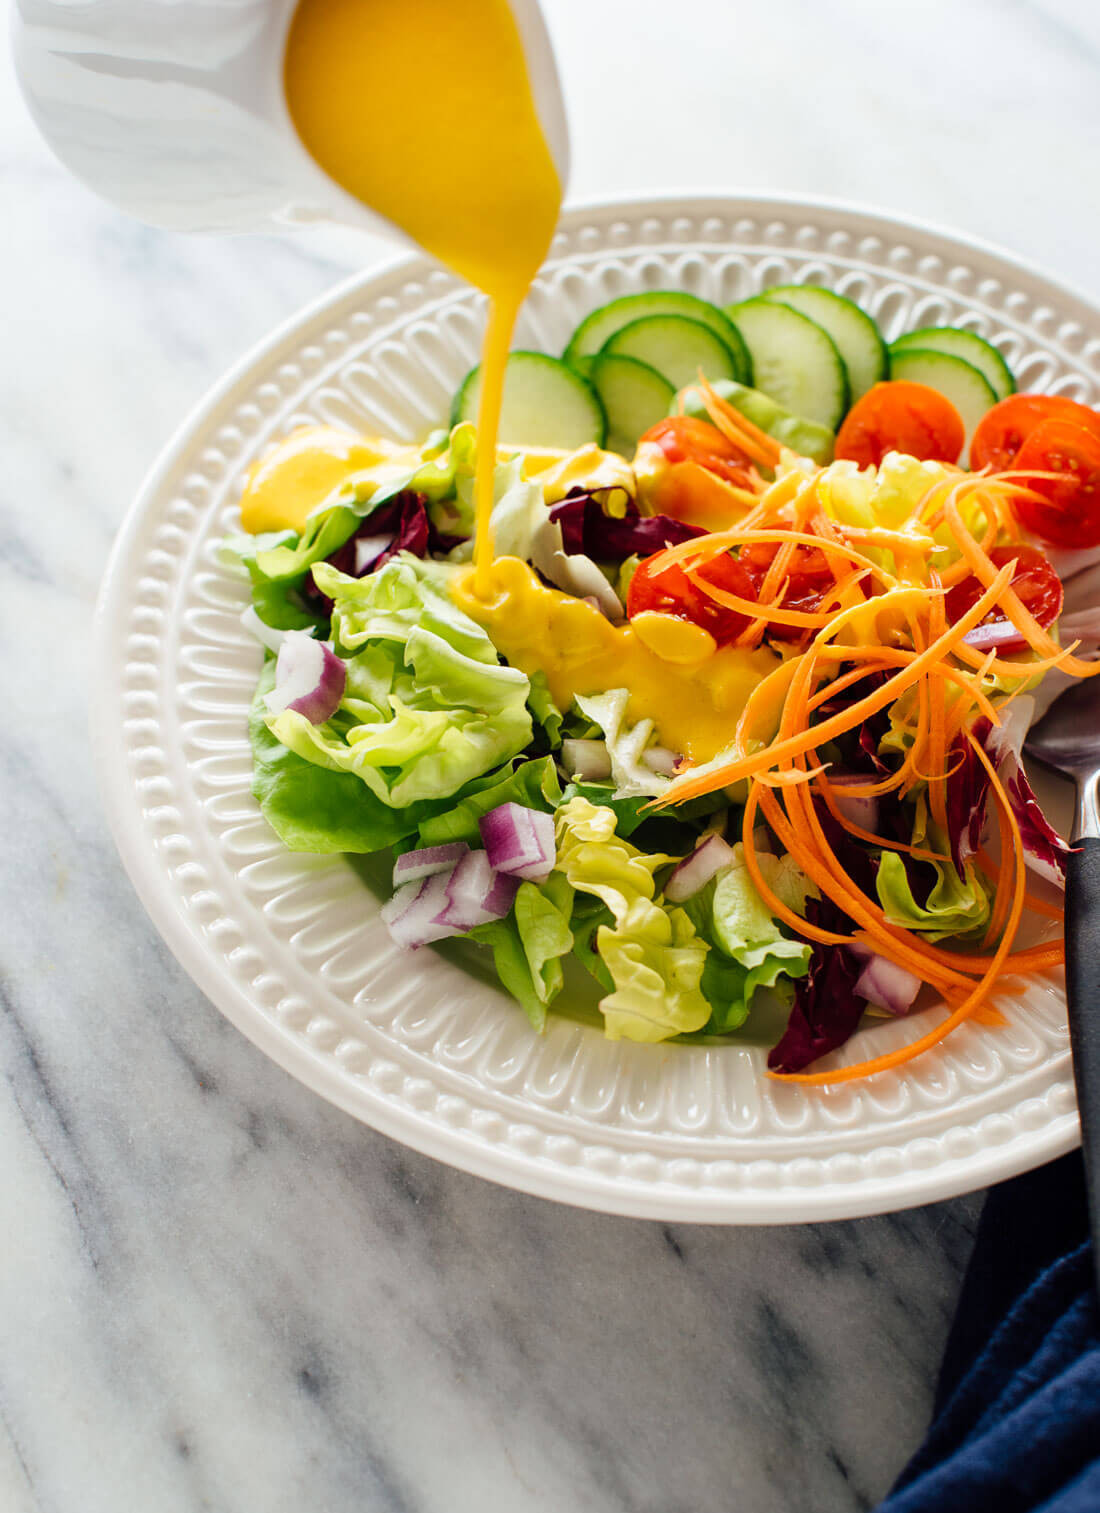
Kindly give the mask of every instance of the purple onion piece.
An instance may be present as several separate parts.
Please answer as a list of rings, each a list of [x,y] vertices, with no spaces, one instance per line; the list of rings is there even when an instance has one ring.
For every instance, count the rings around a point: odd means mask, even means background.
[[[1007,620],[997,620],[976,626],[963,637],[963,643],[976,650],[983,652],[996,647],[1002,649],[1025,645],[1026,641],[1014,624]]]
[[[457,842],[437,846],[413,849],[396,858],[393,873],[393,883],[395,888],[407,883],[419,880],[440,872],[449,871],[469,853],[469,846],[464,842]]]
[[[694,896],[720,871],[733,861],[733,850],[722,837],[712,834],[702,841],[690,855],[678,864],[669,878],[664,891],[666,899],[674,903],[680,903]]]
[[[458,932],[452,927],[439,923],[439,916],[448,905],[447,886],[450,874],[438,873],[418,881],[403,885],[381,910],[381,916],[395,942],[411,950]]]
[[[273,715],[290,710],[301,714],[314,725],[324,724],[335,712],[343,696],[346,682],[346,666],[326,643],[313,639],[308,632],[290,630],[285,635],[278,654],[274,689],[266,697],[267,708]]]
[[[465,933],[479,925],[504,916],[511,908],[519,883],[519,879],[503,877],[494,870],[485,851],[469,851],[452,870],[446,881],[446,906],[437,914],[436,923],[454,933]]]
[[[922,987],[921,980],[908,970],[869,950],[860,943],[854,941],[849,949],[866,961],[853,989],[856,996],[897,1016],[907,1014]]]
[[[515,803],[505,803],[480,818],[479,825],[489,862],[497,870],[516,878],[536,882],[544,881],[553,869],[556,853],[553,816]]]

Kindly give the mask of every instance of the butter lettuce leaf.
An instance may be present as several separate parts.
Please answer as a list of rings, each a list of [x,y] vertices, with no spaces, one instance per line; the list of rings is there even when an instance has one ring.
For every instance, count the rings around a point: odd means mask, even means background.
[[[274,737],[303,758],[329,770],[353,773],[387,804],[395,808],[452,795],[471,780],[518,755],[532,738],[532,724],[526,705],[530,682],[520,670],[501,665],[487,635],[436,588],[433,574],[419,572],[419,560],[402,555],[364,579],[351,579],[324,563],[313,569],[317,583],[333,601],[332,634],[347,663],[347,685],[341,706],[327,723],[317,727],[292,709],[267,718]]]
[[[752,1007],[753,995],[761,988],[782,989],[808,972],[812,950],[808,943],[788,937],[758,894],[745,864],[743,844],[734,845],[734,860],[684,905],[699,935],[711,945],[701,984],[713,1010],[707,1028],[714,1033],[727,1033],[743,1024]],[[770,887],[791,909],[802,911],[807,896],[815,891],[790,857],[779,858],[762,853],[757,857]]]
[[[613,924],[599,924],[595,931],[596,949],[614,988],[599,1004],[608,1038],[652,1042],[700,1029],[709,1017],[710,1007],[699,986],[708,949],[682,908],[662,906],[655,898],[655,873],[675,859],[662,853],[644,854],[616,835],[616,817],[610,809],[598,807],[576,796],[556,810],[557,846],[556,870],[562,872],[572,887],[599,899],[612,916]]]
[[[354,775],[318,766],[285,747],[268,729],[264,698],[274,685],[275,662],[269,658],[261,675],[250,711],[249,729],[253,755],[252,791],[266,820],[289,850],[320,853],[370,853],[393,845],[416,833],[417,822],[428,817],[432,805],[396,810],[384,803]]]
[[[924,902],[917,902],[904,861],[897,852],[883,850],[876,875],[876,892],[889,922],[920,933],[932,942],[959,936],[963,941],[984,934],[991,915],[990,896],[979,871],[972,861],[965,860],[962,877],[953,861],[941,862],[921,861],[921,874],[935,878]],[[946,837],[930,819],[925,798],[922,793],[916,801],[912,844],[948,857],[952,855],[951,847]]]

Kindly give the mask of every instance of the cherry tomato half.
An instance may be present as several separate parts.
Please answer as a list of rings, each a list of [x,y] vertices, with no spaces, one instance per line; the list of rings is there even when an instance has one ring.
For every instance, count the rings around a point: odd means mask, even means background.
[[[685,415],[666,418],[645,432],[639,439],[639,444],[650,442],[658,445],[670,463],[693,462],[731,483],[742,487],[747,480],[748,459],[713,425],[699,418]]]
[[[955,407],[942,395],[927,385],[896,380],[876,384],[855,404],[844,421],[837,436],[835,454],[838,459],[852,460],[860,466],[879,465],[889,451],[898,451],[922,460],[935,460],[952,463],[957,461],[965,442],[965,426]]]
[[[835,578],[824,552],[820,548],[797,545],[787,571],[787,586],[778,602],[784,608],[810,613],[818,610],[827,592],[834,586]],[[738,560],[752,581],[757,594],[780,548],[779,543],[746,543],[740,551]],[[787,641],[798,641],[807,633],[803,627],[773,623],[768,630],[769,638]]]
[[[1047,542],[1060,547],[1081,548],[1100,546],[1100,434],[1058,418],[1050,418],[1040,423],[1027,438],[1016,457],[1013,467],[1022,471],[1033,470],[1053,472],[1064,476],[1052,479],[1029,479],[1025,486],[1042,498],[1018,498],[1013,505],[1021,524]]]
[[[1025,606],[1043,628],[1049,628],[1061,613],[1064,595],[1061,580],[1046,555],[1036,547],[1021,543],[1015,545],[995,548],[988,554],[998,569],[1016,559],[1018,565],[1012,581],[1012,587]],[[947,620],[954,624],[974,605],[984,591],[984,586],[972,574],[947,591],[945,604]],[[1019,649],[1027,644],[1023,637],[1015,637],[997,644],[997,652]],[[999,608],[987,614],[979,624],[985,625],[1003,622],[1007,619]]]
[[[975,430],[970,445],[970,467],[976,471],[989,466],[995,471],[1003,471],[1013,466],[1021,448],[1036,428],[1047,419],[1057,419],[1080,425],[1100,436],[1100,415],[1087,406],[1063,397],[1033,394],[1014,394],[994,405],[982,418]]]
[[[748,623],[747,617],[715,601],[693,583],[679,564],[674,564],[656,575],[652,570],[664,553],[656,553],[639,564],[630,583],[627,600],[628,618],[650,610],[690,621],[708,630],[720,646],[734,641]],[[756,599],[756,589],[749,575],[736,559],[723,552],[699,568],[698,575],[718,588],[748,600]]]

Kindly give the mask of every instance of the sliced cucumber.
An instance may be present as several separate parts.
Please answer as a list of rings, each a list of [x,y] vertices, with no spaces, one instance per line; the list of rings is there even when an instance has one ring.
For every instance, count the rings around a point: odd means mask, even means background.
[[[630,357],[647,364],[667,379],[675,390],[697,380],[700,372],[709,380],[736,378],[738,367],[729,348],[712,330],[700,322],[677,315],[653,315],[631,322],[612,335],[601,350],[605,353]]]
[[[700,322],[714,332],[732,353],[738,370],[733,376],[739,381],[749,384],[752,380],[750,361],[739,333],[719,308],[689,293],[677,291],[658,291],[625,296],[612,301],[591,312],[577,327],[563,355],[563,360],[572,364],[599,351],[618,330],[632,322],[652,315],[677,315]]]
[[[818,323],[787,305],[757,297],[727,307],[727,315],[736,324],[748,348],[755,376],[755,386],[791,411],[835,431],[848,406],[850,389],[846,367],[831,337]]]
[[[592,382],[601,401],[607,418],[607,448],[628,456],[632,455],[639,437],[668,414],[674,394],[673,386],[657,371],[645,363],[629,356],[604,351],[591,359]]]
[[[891,354],[891,378],[920,383],[939,391],[954,405],[964,423],[968,440],[981,417],[996,403],[996,394],[982,373],[970,363],[959,357],[940,352],[913,347]]]
[[[606,432],[606,420],[600,400],[591,384],[559,359],[531,351],[514,351],[508,357],[499,427],[499,441],[512,445],[573,450],[592,441],[602,446]],[[452,403],[451,422],[476,421],[481,382],[480,366],[470,370],[462,382]]]
[[[712,386],[719,395],[761,429],[792,450],[823,466],[834,460],[835,434],[829,429],[790,413],[769,396],[757,390],[729,381],[716,381]],[[677,413],[682,399],[684,413],[705,420],[709,418],[698,388],[689,387],[674,400],[671,413]]]
[[[999,401],[1016,391],[1015,380],[1003,356],[995,347],[973,332],[949,327],[926,327],[903,335],[891,344],[890,354],[915,349],[939,352],[962,359],[978,370],[989,384]]]
[[[888,350],[874,320],[854,302],[827,289],[805,285],[781,285],[766,290],[762,297],[771,302],[782,303],[815,321],[831,337],[846,367],[850,385],[850,402],[854,402],[876,383],[885,379],[888,369]]]

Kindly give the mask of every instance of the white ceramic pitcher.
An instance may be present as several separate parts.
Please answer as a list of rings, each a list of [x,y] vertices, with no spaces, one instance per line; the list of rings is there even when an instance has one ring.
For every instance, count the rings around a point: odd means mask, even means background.
[[[267,231],[325,221],[354,226],[408,244],[408,237],[387,220],[368,211],[326,175],[303,148],[291,121],[283,90],[283,54],[296,0],[15,0],[12,42],[20,83],[38,127],[58,158],[92,189],[141,220],[165,228],[195,231]],[[568,132],[554,56],[537,0],[509,0],[522,38],[537,111],[564,187],[568,173]]]

